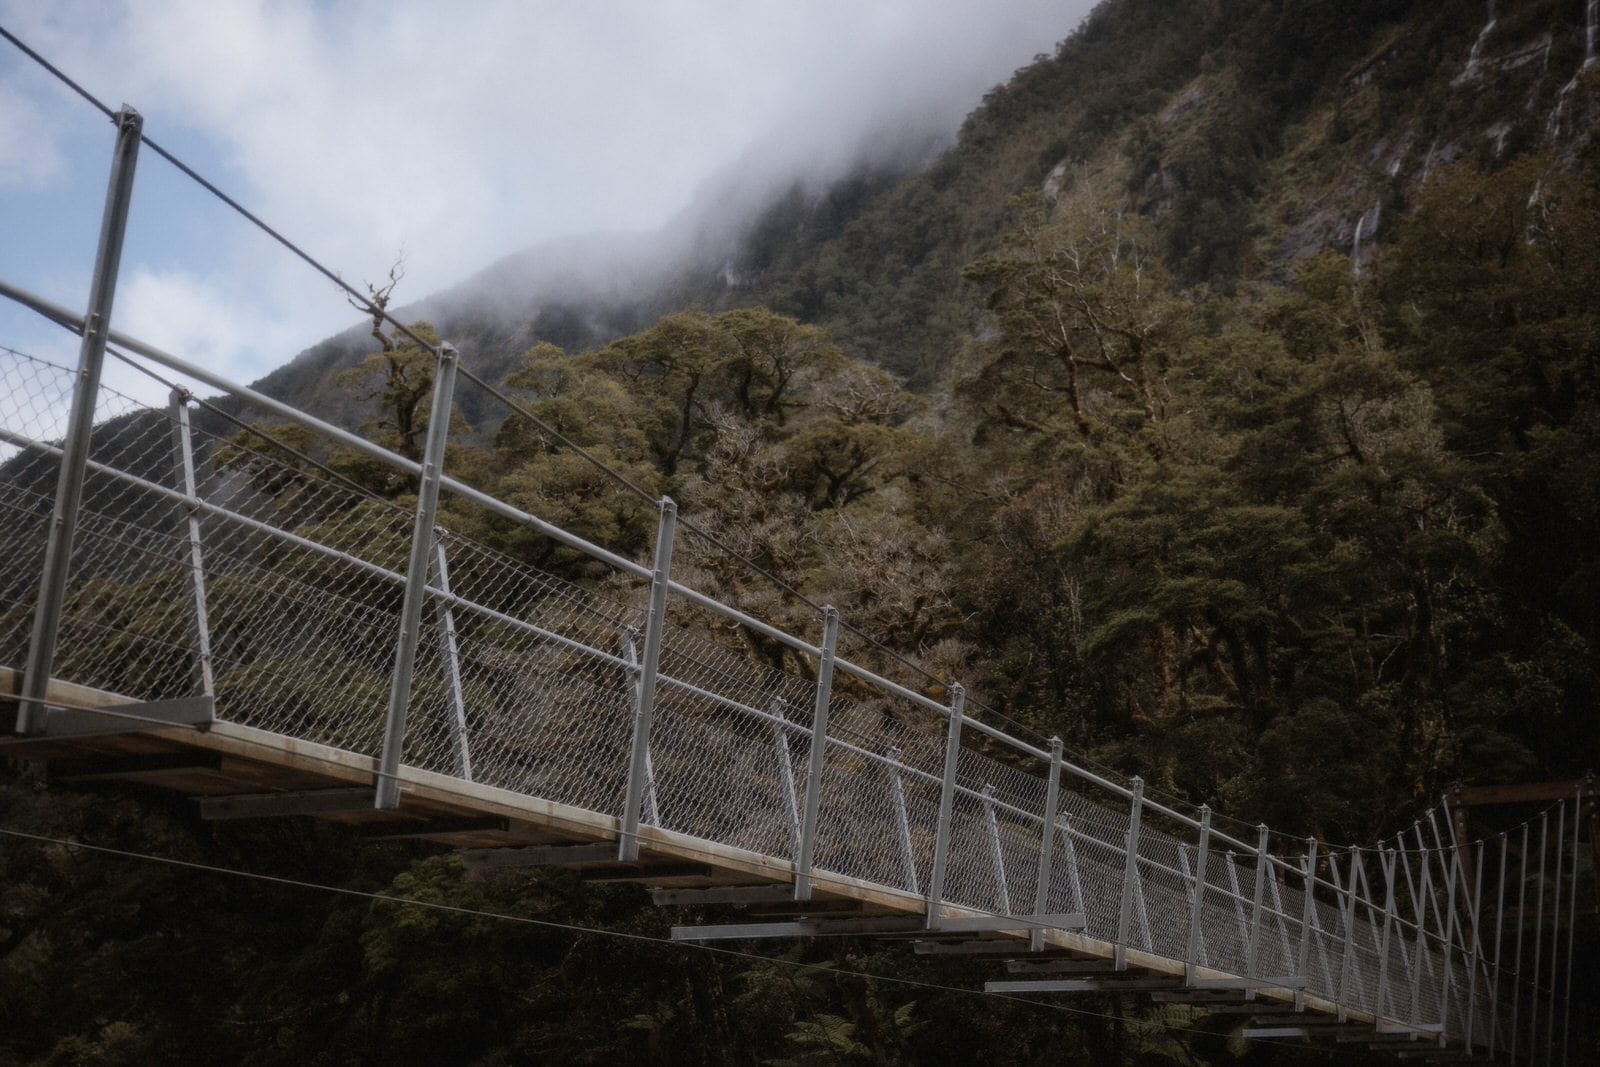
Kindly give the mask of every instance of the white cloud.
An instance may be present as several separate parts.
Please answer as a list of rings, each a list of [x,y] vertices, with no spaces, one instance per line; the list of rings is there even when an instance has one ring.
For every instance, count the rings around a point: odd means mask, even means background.
[[[31,99],[0,82],[0,147],[0,186],[40,186],[59,174],[63,165],[63,157],[42,110]]]
[[[0,19],[113,105],[126,100],[146,115],[146,133],[188,159],[289,236],[354,281],[381,278],[402,246],[408,254],[407,302],[451,284],[503,255],[564,235],[658,227],[687,205],[704,180],[757,145],[783,165],[832,172],[887,128],[933,124],[950,132],[986,89],[1066,35],[1091,5],[1089,0],[672,0],[582,3],[506,0],[447,6],[422,0],[120,0],[35,4],[30,0],[0,0]],[[117,308],[221,359],[259,374],[353,317],[332,289],[287,256],[231,229],[189,235],[173,224],[142,227],[140,236],[161,246],[130,246],[129,293]],[[11,125],[44,150],[30,163],[0,161],[0,180],[35,180],[63,163],[27,103],[58,92],[13,63],[0,67],[0,138]],[[110,138],[103,138],[82,166],[103,169]],[[160,162],[141,161],[141,184]],[[224,284],[219,270],[244,274]],[[164,200],[160,210],[189,214]],[[12,96],[25,107],[3,110]]]

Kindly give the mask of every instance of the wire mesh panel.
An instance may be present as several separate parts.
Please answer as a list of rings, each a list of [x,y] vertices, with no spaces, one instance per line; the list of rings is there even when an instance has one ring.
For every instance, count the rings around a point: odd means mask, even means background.
[[[44,564],[46,543],[59,469],[58,455],[44,449],[58,446],[65,432],[74,377],[67,369],[0,347],[0,487],[0,663],[19,668],[25,663],[34,607]]]
[[[1308,992],[1344,1006],[1483,1042],[1510,1022],[1448,889],[1457,883],[1440,852],[1374,868],[1355,852],[1336,857],[1311,889],[1297,862],[1270,861],[1218,833],[1202,852],[1195,822],[1154,804],[1144,809],[1129,879],[1130,794],[1069,764],[1053,826],[1045,826],[1048,764],[1037,749],[968,720],[956,758],[949,823],[939,826],[950,716],[920,694],[849,664],[830,694],[818,779],[811,781],[817,649],[685,595],[671,602],[662,630],[641,804],[644,823],[783,860],[797,857],[808,793],[816,803],[814,871],[929,894],[937,842],[947,845],[942,900],[985,913],[1084,912],[1087,934],[1236,975],[1298,980]],[[201,653],[208,649],[218,718],[370,756],[380,751],[414,522],[404,462],[384,474],[381,493],[335,440],[296,430],[293,446],[213,417],[190,431],[176,408],[151,407],[102,387],[63,608],[55,671],[61,677],[142,700],[191,694],[205,683]],[[593,550],[619,571],[586,586],[557,577],[454,531],[506,520],[463,492],[447,502],[432,546],[402,753],[406,765],[621,817],[640,709],[646,584],[628,561]],[[25,662],[74,375],[66,369],[0,348],[0,664]],[[1050,868],[1039,869],[1048,833]]]

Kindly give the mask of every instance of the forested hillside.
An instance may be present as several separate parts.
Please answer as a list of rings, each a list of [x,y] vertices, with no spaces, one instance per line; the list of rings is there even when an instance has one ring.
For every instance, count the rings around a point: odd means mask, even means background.
[[[1580,0],[1349,0],[1108,0],[1077,34],[984,98],[952,149],[919,174],[865,173],[822,194],[796,189],[752,222],[738,243],[599,303],[438,299],[427,308],[435,328],[551,426],[772,574],[1013,721],[1161,792],[1299,837],[1363,843],[1407,825],[1449,785],[1581,777],[1600,759],[1600,144],[1600,82]],[[388,904],[13,842],[1,849],[0,1062],[595,1062],[647,1058],[685,1062],[1304,1063],[1322,1055],[1231,1040],[1228,1018],[1113,998],[1071,1002],[1089,1015],[969,995],[980,972],[852,940],[799,945],[779,964]],[[419,845],[362,845],[331,826],[214,827],[159,793],[70,792],[7,776],[0,799],[6,825],[228,867],[616,931],[659,934],[667,922],[633,890],[588,888],[561,874],[464,883],[454,858]],[[461,411],[476,482],[515,505],[631,556],[647,553],[656,519],[648,504],[524,421]],[[415,455],[432,385],[424,352],[376,349],[363,330],[305,355],[265,385]],[[677,577],[771,621],[806,629],[810,611],[723,553],[688,549]],[[463,531],[582,583],[592,575],[520,530],[486,524]],[[347,455],[319,457],[381,496],[407,496]],[[1578,989],[1596,989],[1593,928],[1580,935]],[[747,654],[796,668],[753,640]]]

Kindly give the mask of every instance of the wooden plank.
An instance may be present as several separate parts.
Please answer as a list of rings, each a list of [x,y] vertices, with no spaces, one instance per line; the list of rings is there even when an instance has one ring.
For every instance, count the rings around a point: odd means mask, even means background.
[[[220,720],[204,733],[187,728],[160,728],[109,737],[59,740],[13,753],[23,758],[80,759],[185,751],[222,756],[221,783],[204,782],[205,789],[253,790],[371,789],[376,769],[373,757]],[[404,765],[400,774],[407,819],[427,818],[424,812],[462,817],[504,817],[516,827],[572,841],[615,847],[618,823],[616,817]],[[640,827],[641,846],[658,862],[647,866],[621,869],[602,877],[660,885],[702,886],[793,882],[791,861],[650,826]],[[1070,954],[1109,959],[1113,946],[1079,931],[1048,929],[1044,953],[1027,953],[1025,943],[1007,939],[965,939],[958,943],[916,942],[917,952],[964,953],[973,948],[1037,959]],[[842,904],[849,901],[887,915],[926,916],[926,899],[908,891],[829,873],[822,888]],[[1125,951],[1129,966],[1156,975],[1182,976],[1185,963],[1131,947]],[[129,702],[128,698],[76,687],[52,687],[52,695],[88,706]],[[1341,1011],[1334,1003],[1307,994],[1303,999],[1306,1010],[1330,1016]],[[1297,994],[1288,988],[1259,989],[1258,998],[1265,1002],[1293,1002]],[[944,904],[938,914],[950,918],[989,919],[981,911]],[[381,813],[328,811],[318,817],[338,819],[381,818]],[[1360,1023],[1373,1021],[1371,1015],[1347,1008],[1344,1014]],[[1199,978],[1228,979],[1224,973],[1200,967]],[[14,675],[5,673],[0,682],[10,682]],[[188,785],[200,780],[173,778]]]
[[[371,809],[375,794],[371,788],[334,788],[304,791],[205,797],[198,801],[202,818],[209,820],[254,819],[316,814],[357,809]]]
[[[596,844],[553,845],[512,848],[496,848],[463,850],[458,853],[464,868],[469,871],[533,867],[571,867],[592,866],[616,862],[617,848],[609,843]]]
[[[221,774],[223,760],[215,753],[199,753],[179,750],[170,752],[116,757],[98,760],[51,761],[47,772],[49,780],[74,783],[108,780],[144,781],[198,773]]]

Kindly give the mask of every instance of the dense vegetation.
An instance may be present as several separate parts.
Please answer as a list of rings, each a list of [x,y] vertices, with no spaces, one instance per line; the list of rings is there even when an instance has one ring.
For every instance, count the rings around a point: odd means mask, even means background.
[[[602,345],[538,343],[506,361],[506,382],[540,418],[649,493],[671,493],[692,522],[945,680],[958,678],[1004,715],[1162,790],[1288,832],[1347,842],[1394,831],[1451,782],[1578,777],[1600,752],[1600,470],[1600,169],[1581,139],[1506,144],[1396,168],[1363,164],[1343,208],[1377,195],[1387,218],[1376,253],[1329,229],[1313,249],[1309,201],[1342,184],[1344,162],[1413,123],[1411,143],[1455,137],[1491,105],[1443,95],[1482,15],[1475,4],[1121,2],[1106,5],[1081,33],[986,99],[949,155],[910,181],[865,177],[818,201],[796,194],[767,213],[745,249],[750,290],[678,312]],[[867,943],[804,944],[779,961],[735,959],[468,914],[428,910],[11,842],[1,853],[0,1061],[597,1061],[646,1057],[694,1062],[1299,1062],[1291,1049],[1231,1045],[1227,1020],[1107,998],[1083,1016],[885,979],[974,987],[980,974]],[[361,845],[331,826],[213,827],[159,796],[45,793],[8,778],[0,802],[5,826],[472,909],[654,936],[666,922],[633,891],[589,889],[560,874],[464,883],[451,857],[401,845]],[[475,480],[515,504],[622,552],[646,553],[655,525],[649,504],[516,417],[493,425],[462,412]],[[416,455],[432,382],[423,352],[387,346],[338,378],[340,409],[365,412],[373,436]],[[809,628],[811,611],[706,544],[685,540],[679,576],[774,621]],[[594,576],[548,544],[483,519],[475,536],[581,582]],[[1547,64],[1573,69],[1571,12],[1531,0],[1503,18],[1555,33]],[[334,454],[343,473],[396,500],[415,489]],[[1597,89],[1593,69],[1578,80],[1569,114]]]

